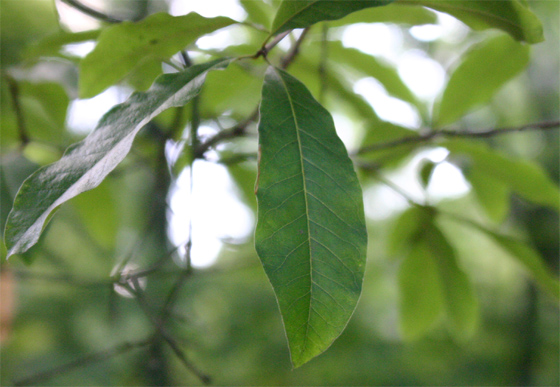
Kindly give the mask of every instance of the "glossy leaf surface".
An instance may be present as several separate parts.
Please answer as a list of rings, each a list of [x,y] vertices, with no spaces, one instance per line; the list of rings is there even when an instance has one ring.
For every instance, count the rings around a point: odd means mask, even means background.
[[[524,41],[530,43],[537,43],[544,40],[542,25],[536,16],[527,8],[526,3],[522,0],[500,0],[496,1],[462,0],[399,0],[399,3],[408,4],[415,4],[427,7],[438,11],[447,13],[457,18],[475,30],[481,30],[491,28],[497,28],[506,32],[518,41]]]
[[[272,27],[272,35],[296,28],[305,28],[321,21],[336,20],[341,18],[351,13],[362,9],[386,5],[395,0],[355,0],[335,1],[313,0],[284,0],[280,5],[275,16]]]
[[[355,308],[360,295],[365,264],[367,239],[361,189],[344,145],[336,134],[332,117],[312,96],[302,83],[282,70],[270,67],[267,71],[263,88],[259,128],[260,162],[257,184],[258,220],[255,237],[256,248],[277,297],[290,347],[292,362],[295,367],[300,366],[327,349],[344,329]]]
[[[232,19],[224,17],[206,18],[194,13],[176,17],[163,13],[157,13],[137,23],[125,22],[109,27],[102,31],[95,49],[84,58],[80,65],[80,76],[79,85],[81,98],[87,98],[92,97],[114,84],[120,81],[131,71],[139,66],[146,66],[148,62],[153,62],[159,65],[161,61],[169,58],[195,41],[201,36],[235,23]]]
[[[506,35],[502,35],[482,42],[475,46],[464,55],[462,61],[453,72],[445,88],[436,117],[436,126],[440,127],[454,122],[472,109],[485,103],[507,82],[520,73],[529,63],[529,47],[516,42]]]
[[[5,239],[8,250],[8,256],[25,251],[37,242],[44,226],[54,210],[63,203],[83,192],[95,188],[122,161],[129,151],[136,135],[142,127],[154,117],[167,108],[183,105],[199,93],[208,70],[225,67],[229,61],[220,59],[192,67],[182,72],[160,76],[148,92],[133,94],[126,102],[111,109],[101,120],[98,126],[86,139],[68,148],[65,154],[58,162],[42,168],[29,177],[20,188],[7,222],[5,233]]]
[[[358,23],[394,23],[414,26],[416,25],[437,24],[437,17],[434,11],[425,8],[407,5],[397,1],[385,6],[365,9],[348,15],[341,19],[336,21],[330,22],[328,26],[335,27]]]

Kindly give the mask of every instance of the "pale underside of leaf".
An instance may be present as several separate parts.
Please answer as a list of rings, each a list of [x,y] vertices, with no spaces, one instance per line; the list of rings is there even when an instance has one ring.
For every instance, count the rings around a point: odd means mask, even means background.
[[[6,225],[5,238],[9,256],[26,251],[37,242],[44,226],[50,218],[53,211],[60,205],[81,193],[94,188],[122,161],[129,151],[136,134],[154,117],[167,108],[183,105],[199,93],[208,70],[225,67],[231,60],[219,59],[214,61],[191,67],[183,72],[161,76],[147,92],[134,94],[124,103],[116,106],[103,117],[95,130],[84,140],[68,148],[63,157],[57,162],[42,168],[33,174],[24,182],[17,195]]]
[[[258,222],[255,237],[257,251],[276,294],[282,315],[294,366],[299,366],[326,350],[344,329],[354,310],[360,294],[364,270],[367,239],[360,186],[345,148],[336,134],[330,114],[317,102],[300,82],[285,72],[271,67],[266,74],[260,111],[259,136],[260,151],[258,191]]]

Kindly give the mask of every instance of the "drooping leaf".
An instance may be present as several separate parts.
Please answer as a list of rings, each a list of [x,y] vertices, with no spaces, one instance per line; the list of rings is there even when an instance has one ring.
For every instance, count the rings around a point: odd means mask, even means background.
[[[500,183],[504,184],[515,193],[528,200],[538,204],[548,206],[556,210],[560,210],[560,191],[558,187],[545,172],[541,166],[529,160],[521,159],[516,160],[492,150],[482,143],[455,139],[447,141],[442,144],[455,155],[466,155],[472,163],[474,168],[485,174],[490,178],[496,180]]]
[[[81,99],[92,97],[124,78],[126,74],[138,66],[150,61],[159,62],[169,58],[195,41],[201,36],[235,23],[232,19],[225,17],[205,18],[195,13],[174,17],[166,13],[157,13],[137,22],[125,22],[109,27],[102,31],[95,49],[84,58],[80,65],[80,75],[79,86]]]
[[[401,4],[415,4],[423,6],[452,15],[466,24],[470,27],[476,30],[482,30],[490,28],[497,28],[506,32],[518,41],[524,41],[530,43],[537,43],[544,40],[542,25],[536,15],[531,12],[524,1],[515,0],[482,1],[478,0],[398,0]]]
[[[305,28],[321,21],[336,20],[341,18],[351,13],[362,9],[386,5],[395,0],[341,0],[330,1],[318,0],[284,0],[278,9],[273,22],[271,30],[273,35],[295,28]]]
[[[390,23],[403,24],[413,26],[418,25],[433,24],[437,24],[437,17],[435,12],[425,8],[407,5],[397,1],[385,6],[365,9],[348,15],[337,21],[330,22],[328,26],[336,27],[359,23]]]
[[[518,239],[503,235],[488,229],[476,223],[471,223],[472,226],[483,233],[489,236],[500,246],[506,251],[511,254],[512,258],[515,258],[535,281],[535,282],[556,299],[560,299],[560,282],[558,278],[546,264],[538,252],[528,244]]]
[[[226,67],[230,60],[226,59],[218,59],[211,62],[193,66],[180,73],[161,75],[147,93],[134,93],[126,102],[111,109],[101,120],[96,129],[86,139],[70,147],[59,161],[37,171],[26,180],[19,191],[8,219],[5,231],[5,239],[8,250],[8,256],[25,251],[37,242],[44,226],[55,208],[81,193],[99,185],[103,180],[126,156],[138,131],[154,117],[162,111],[168,108],[185,104],[200,91],[208,70]]]
[[[443,308],[442,286],[436,261],[432,255],[431,247],[426,238],[420,238],[414,245],[400,267],[398,278],[400,293],[400,328],[403,335],[406,339],[417,339],[427,332],[441,315]]]
[[[327,349],[344,329],[356,306],[360,293],[365,265],[367,239],[361,189],[346,150],[336,134],[332,117],[299,81],[284,71],[270,67],[266,73],[260,110],[259,136],[260,156],[257,184],[258,220],[255,236],[256,248],[277,297],[290,347],[292,363],[297,368]]]
[[[428,241],[431,253],[435,260],[438,268],[440,280],[442,285],[443,304],[448,324],[454,334],[461,338],[467,338],[473,334],[476,328],[479,316],[478,301],[468,277],[463,270],[459,267],[455,253],[452,247],[439,229],[434,223],[430,223],[426,230],[425,236]]]
[[[454,122],[472,109],[487,102],[503,85],[521,72],[527,65],[529,61],[529,46],[516,42],[506,35],[502,35],[486,40],[475,46],[463,56],[463,60],[453,72],[445,89],[435,116],[435,125],[440,127]]]
[[[482,208],[490,219],[498,223],[502,223],[509,211],[510,195],[510,191],[507,185],[503,182],[486,173],[486,171],[475,165],[467,169],[465,176],[472,188],[473,192]]]

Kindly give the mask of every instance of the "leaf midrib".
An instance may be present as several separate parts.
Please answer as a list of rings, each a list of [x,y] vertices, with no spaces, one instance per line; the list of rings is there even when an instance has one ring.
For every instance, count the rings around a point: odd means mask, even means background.
[[[310,227],[310,223],[307,182],[304,164],[304,159],[299,126],[293,101],[287,85],[281,73],[278,73],[277,69],[274,70],[277,72],[284,88],[290,104],[290,109],[294,118],[293,120],[296,128],[296,132],[299,156],[300,156],[300,162],[303,184],[303,193],[304,193],[307,228],[307,241],[309,245],[309,251],[310,257],[309,261],[310,267],[309,274],[310,278],[309,293],[310,298],[308,316],[306,324],[305,343],[301,354],[305,353],[309,339],[309,332],[311,317],[313,297],[313,265],[311,241],[312,240]]]

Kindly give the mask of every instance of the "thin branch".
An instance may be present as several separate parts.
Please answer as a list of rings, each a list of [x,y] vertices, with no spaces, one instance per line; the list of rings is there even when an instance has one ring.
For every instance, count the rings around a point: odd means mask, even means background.
[[[87,15],[104,22],[111,23],[120,23],[126,20],[113,17],[91,8],[83,4],[77,0],[60,0],[64,3],[82,12]]]
[[[13,382],[14,386],[36,385],[59,375],[73,371],[75,369],[94,363],[103,361],[115,356],[128,352],[134,349],[146,346],[153,342],[154,338],[152,336],[151,338],[136,342],[130,343],[126,342],[115,347],[105,350],[90,354],[76,360],[55,368],[29,376],[25,378]]]
[[[292,31],[290,30],[289,30],[282,33],[275,36],[275,37],[270,43],[266,44],[266,41],[263,47],[252,57],[255,59],[261,56],[264,58],[266,58],[269,52],[282,40]]]
[[[422,135],[405,137],[393,141],[382,143],[367,145],[354,152],[353,155],[360,155],[371,152],[388,149],[410,144],[418,144],[427,142],[433,139],[440,138],[488,138],[509,133],[526,131],[531,130],[550,130],[560,127],[560,121],[546,121],[548,122],[534,123],[516,127],[498,128],[485,130],[478,132],[471,132],[448,130],[433,131]]]
[[[255,109],[251,116],[242,121],[237,125],[233,127],[219,132],[205,141],[198,145],[194,152],[194,158],[203,158],[205,152],[212,147],[225,140],[237,137],[244,135],[247,127],[258,118],[258,109]]]
[[[286,69],[293,61],[299,52],[302,43],[306,36],[309,31],[309,27],[304,29],[299,37],[293,45],[287,54],[281,61],[280,66],[282,69]]]
[[[17,82],[13,77],[8,74],[3,74],[4,78],[6,79],[12,100],[14,110],[16,117],[18,132],[20,140],[23,147],[31,141],[27,133],[24,117],[20,102],[19,95],[19,88]]]
[[[159,336],[164,339],[171,348],[175,354],[187,369],[193,373],[203,384],[207,385],[211,383],[211,378],[202,372],[188,360],[185,354],[174,339],[167,333],[160,320],[154,317],[150,306],[145,298],[140,286],[138,280],[133,280],[133,285],[126,283],[124,285],[129,292],[134,295],[144,313],[154,326]]]

